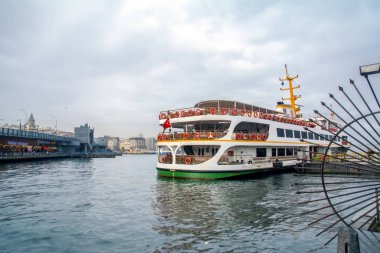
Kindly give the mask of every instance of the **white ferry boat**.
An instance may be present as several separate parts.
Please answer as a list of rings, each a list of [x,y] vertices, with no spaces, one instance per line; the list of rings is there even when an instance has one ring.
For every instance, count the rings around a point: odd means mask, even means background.
[[[299,76],[290,77],[286,68],[286,77],[279,80],[287,82],[289,86],[281,90],[289,90],[290,97],[282,100],[290,100],[290,105],[279,101],[275,110],[268,109],[235,101],[219,100],[201,101],[191,108],[171,110],[159,113],[159,124],[163,126],[171,125],[169,131],[165,131],[157,136],[158,144],[158,151],[157,171],[159,176],[174,178],[213,179],[221,179],[250,176],[260,172],[277,171],[292,167],[302,162],[314,159],[322,154],[337,130],[337,125],[333,124],[324,118],[303,119],[299,107],[295,102],[300,96],[294,95],[294,90],[300,87],[293,87],[292,81]],[[345,153],[349,146],[346,136],[341,136],[335,140],[338,144],[333,144],[329,150],[336,153]]]

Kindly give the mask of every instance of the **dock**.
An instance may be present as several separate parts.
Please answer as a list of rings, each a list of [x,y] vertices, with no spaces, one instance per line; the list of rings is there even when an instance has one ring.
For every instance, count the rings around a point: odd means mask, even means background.
[[[34,154],[34,153],[29,154],[25,153],[26,154],[1,155],[0,156],[0,163],[6,163],[19,162],[34,161],[39,160],[56,159],[69,158],[70,156],[69,154],[59,153],[38,153]]]
[[[360,175],[373,175],[373,172],[369,171],[365,169],[368,165],[364,163],[362,164],[357,164],[353,165],[352,163],[348,162],[337,162],[333,163],[327,162],[325,164],[324,173],[327,174],[337,174]],[[321,162],[308,162],[298,165],[296,168],[296,172],[300,174],[320,174],[321,172],[322,167],[323,163]]]
[[[118,154],[114,153],[91,153],[87,154],[79,153],[75,154],[55,153],[27,153],[21,154],[23,153],[16,153],[18,154],[14,154],[0,155],[0,164],[6,163],[23,162],[35,161],[44,160],[54,159],[75,158],[114,158]]]

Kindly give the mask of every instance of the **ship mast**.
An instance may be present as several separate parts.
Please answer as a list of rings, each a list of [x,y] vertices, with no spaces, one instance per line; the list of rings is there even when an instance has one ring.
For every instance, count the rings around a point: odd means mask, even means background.
[[[283,85],[284,81],[287,81],[289,86],[285,88],[280,88],[281,91],[289,90],[290,94],[290,97],[288,98],[282,98],[282,100],[289,100],[291,104],[291,107],[294,113],[292,113],[292,118],[296,118],[299,116],[299,112],[300,110],[299,106],[295,103],[297,99],[301,97],[301,95],[294,95],[294,89],[297,89],[301,87],[299,86],[293,86],[293,80],[299,77],[298,76],[298,75],[293,77],[289,76],[288,71],[286,63],[285,66],[286,76],[283,78],[279,78]]]

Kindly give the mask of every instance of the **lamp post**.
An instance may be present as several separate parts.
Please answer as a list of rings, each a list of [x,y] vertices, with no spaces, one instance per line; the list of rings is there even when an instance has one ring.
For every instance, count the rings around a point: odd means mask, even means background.
[[[55,132],[57,135],[57,117],[53,115],[49,115],[54,118],[55,118]]]
[[[24,130],[26,130],[27,118],[27,113],[24,109],[20,108],[19,109],[25,113],[25,121]]]
[[[19,122],[19,130],[21,130],[21,119],[17,119],[17,122]]]
[[[360,73],[361,75],[365,77],[373,95],[376,100],[378,107],[380,107],[380,103],[377,97],[369,80],[368,75],[377,74],[379,74],[380,72],[380,63],[376,63],[378,64],[373,64],[361,66],[359,67]],[[352,81],[351,83],[353,83]]]

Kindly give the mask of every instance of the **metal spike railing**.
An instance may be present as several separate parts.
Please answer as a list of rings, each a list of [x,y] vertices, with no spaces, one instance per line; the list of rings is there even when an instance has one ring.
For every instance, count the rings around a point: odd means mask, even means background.
[[[371,103],[351,78],[349,82],[353,88],[352,94],[346,91],[342,86],[337,86],[345,101],[339,99],[333,94],[328,94],[333,103],[337,105],[337,109],[333,110],[324,102],[320,102],[324,109],[336,116],[343,125],[342,126],[317,110],[313,111],[331,126],[336,126],[337,132],[332,131],[316,119],[312,121],[319,127],[333,135],[323,152],[313,151],[314,155],[323,156],[317,168],[320,172],[321,182],[294,183],[294,187],[300,187],[296,194],[307,194],[317,196],[298,204],[303,205],[312,205],[311,209],[302,212],[301,215],[321,214],[307,225],[312,226],[318,225],[323,227],[316,237],[329,232],[331,236],[325,245],[333,241],[338,235],[338,225],[341,224],[356,229],[367,229],[380,228],[379,200],[380,184],[380,123],[379,119],[380,107],[379,101],[367,75],[364,75],[377,106],[370,106]],[[347,136],[348,148],[337,141],[343,135]],[[313,129],[305,128],[305,130],[311,132],[320,139],[325,139],[323,134],[319,134]],[[300,140],[309,145],[321,148],[317,143],[305,140]],[[344,152],[344,156],[337,156],[336,151]],[[378,243],[380,239],[380,235],[373,240]],[[305,166],[301,171],[305,171]],[[353,108],[349,110],[348,106]]]

